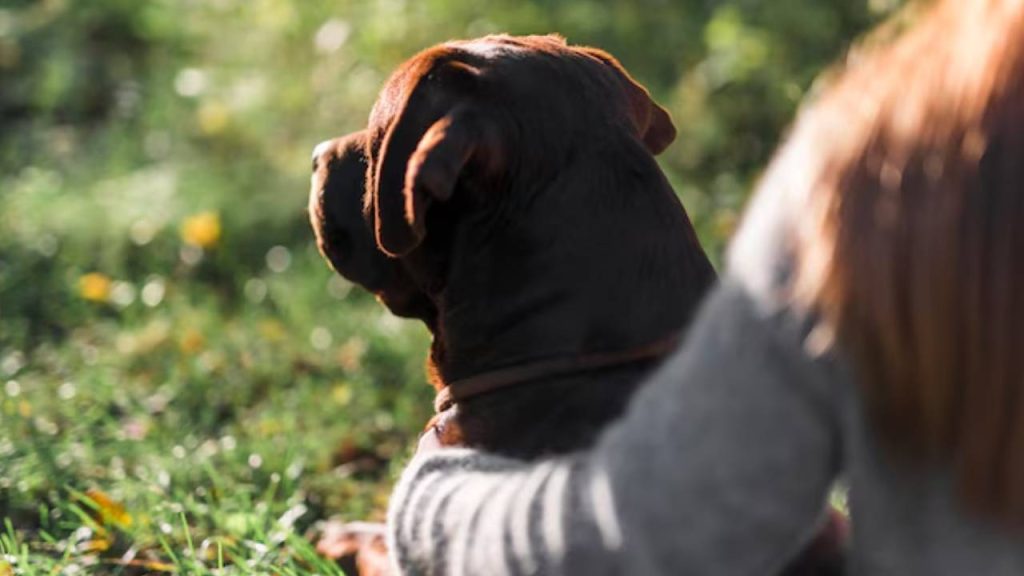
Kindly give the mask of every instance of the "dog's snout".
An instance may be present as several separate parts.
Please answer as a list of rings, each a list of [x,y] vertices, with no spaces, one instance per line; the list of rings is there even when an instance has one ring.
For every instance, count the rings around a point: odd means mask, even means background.
[[[320,166],[324,165],[329,161],[329,157],[335,146],[335,139],[324,141],[315,146],[312,152],[312,171],[316,171]]]
[[[327,242],[330,248],[331,259],[336,261],[337,264],[342,264],[353,257],[353,240],[350,231],[342,227],[332,224],[328,224],[325,228],[325,233]]]

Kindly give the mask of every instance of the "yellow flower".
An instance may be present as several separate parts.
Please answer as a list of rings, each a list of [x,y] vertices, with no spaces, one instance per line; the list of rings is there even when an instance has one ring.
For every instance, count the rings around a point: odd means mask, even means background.
[[[341,382],[334,386],[331,391],[331,397],[334,402],[342,406],[346,406],[350,404],[353,395],[351,387],[346,382]]]
[[[214,212],[203,212],[187,218],[184,222],[181,229],[181,237],[187,243],[205,249],[211,248],[217,244],[221,236],[221,223],[218,214]]]
[[[101,273],[94,272],[83,275],[79,279],[79,293],[84,299],[95,302],[106,302],[110,295],[112,283],[110,278]]]
[[[274,342],[281,341],[287,338],[287,332],[284,326],[276,320],[271,319],[260,322],[259,327],[259,332],[266,340]]]
[[[197,112],[197,119],[200,130],[207,135],[214,136],[220,134],[225,130],[230,120],[230,113],[227,107],[219,102],[213,101],[203,103],[199,108]]]
[[[190,354],[195,354],[202,350],[205,344],[205,339],[201,333],[194,329],[190,329],[184,334],[179,342],[180,349],[183,353]]]

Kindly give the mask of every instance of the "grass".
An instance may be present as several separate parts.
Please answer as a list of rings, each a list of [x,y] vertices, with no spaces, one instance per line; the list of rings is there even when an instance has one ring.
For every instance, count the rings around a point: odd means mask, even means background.
[[[269,266],[242,283],[214,281],[218,246],[209,246],[200,260],[159,278],[147,273],[139,282],[92,277],[93,285],[78,278],[62,293],[87,321],[69,328],[61,339],[46,339],[28,349],[6,346],[0,356],[0,512],[5,525],[0,543],[0,574],[136,574],[166,572],[197,574],[336,574],[338,569],[315,556],[310,543],[318,521],[336,513],[351,519],[380,518],[392,479],[410,449],[410,440],[429,415],[430,396],[421,374],[427,335],[415,325],[397,321],[373,300],[331,274],[308,243],[294,254],[280,246],[270,249]]]

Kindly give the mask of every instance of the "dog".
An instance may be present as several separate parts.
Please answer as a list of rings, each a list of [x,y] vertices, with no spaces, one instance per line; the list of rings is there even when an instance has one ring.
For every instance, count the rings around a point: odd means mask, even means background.
[[[559,36],[500,36],[444,43],[415,55],[390,77],[372,111],[368,129],[320,144],[314,152],[309,212],[318,247],[336,272],[369,290],[396,315],[423,321],[433,336],[426,372],[438,393],[430,425],[443,445],[469,446],[517,458],[531,459],[588,447],[609,422],[620,416],[637,387],[675,346],[716,276],[683,207],[654,159],[677,135],[671,118],[611,55],[594,48],[570,46]],[[334,556],[358,552],[361,573],[380,573],[380,539],[347,534],[322,543],[320,549]],[[371,541],[376,558],[364,551]]]
[[[543,386],[507,386],[499,396],[484,394],[456,403],[457,416],[444,420],[443,440],[525,458],[574,449],[588,443],[623,407],[633,388],[616,380],[641,380],[669,345],[644,357],[644,348],[677,338],[716,276],[681,205],[654,159],[676,136],[671,119],[610,55],[595,49],[568,46],[560,37],[495,37],[443,44],[415,56],[393,75],[376,104],[367,130],[317,146],[310,213],[319,248],[336,271],[373,292],[396,315],[421,319],[434,334],[428,370],[435,387],[458,393],[459,383],[487,374],[511,379],[505,369],[561,360],[581,362],[635,352],[643,357],[598,371],[579,370],[544,379]],[[579,389],[579,376],[598,383]],[[556,432],[545,430],[541,423],[562,428]]]

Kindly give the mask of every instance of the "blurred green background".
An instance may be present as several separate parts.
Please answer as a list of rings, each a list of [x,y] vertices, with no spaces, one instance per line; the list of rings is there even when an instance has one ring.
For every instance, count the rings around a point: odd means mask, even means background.
[[[317,559],[308,542],[324,517],[379,518],[392,481],[429,414],[431,395],[421,373],[428,337],[418,325],[394,319],[370,297],[331,274],[314,249],[305,211],[311,149],[317,142],[362,127],[381,84],[397,64],[431,43],[495,32],[564,34],[571,43],[595,45],[613,53],[674,115],[680,138],[660,158],[716,263],[752,185],[815,77],[869,28],[898,9],[899,0],[618,0],[403,0],[312,2],[277,0],[0,0],[0,522],[0,574],[99,573],[332,573],[335,568]]]

